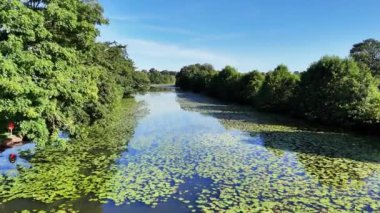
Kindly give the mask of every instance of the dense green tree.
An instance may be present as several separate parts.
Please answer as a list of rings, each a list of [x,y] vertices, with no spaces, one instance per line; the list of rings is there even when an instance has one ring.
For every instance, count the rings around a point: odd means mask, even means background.
[[[132,79],[133,77],[133,87],[134,91],[145,91],[149,88],[150,82],[149,78],[147,73],[141,72],[133,72]]]
[[[367,68],[358,66],[356,62],[350,59],[341,59],[337,57],[325,57],[313,64],[312,64],[308,70],[302,74],[298,100],[300,106],[300,110],[306,118],[321,121],[325,123],[336,124],[347,126],[366,125],[378,125],[380,121],[380,95],[375,82],[370,72]]]
[[[60,127],[73,133],[77,131],[78,123],[85,122],[88,118],[83,111],[85,103],[97,97],[97,88],[94,80],[98,75],[97,70],[86,66],[78,59],[82,55],[73,48],[60,45],[55,39],[57,31],[55,29],[46,27],[46,13],[37,12],[25,6],[19,1],[1,1],[0,6],[0,20],[3,38],[0,42],[0,58],[1,76],[0,112],[1,116],[19,122],[22,134],[40,141],[46,141],[50,131],[54,137]],[[49,3],[44,10],[50,10]],[[50,21],[60,21],[54,19]]]
[[[210,85],[212,77],[216,74],[216,72],[211,64],[192,64],[194,65],[184,66],[176,76],[176,86],[178,86],[186,90],[191,90],[195,92],[202,92],[207,90],[209,89],[205,87],[211,86]]]
[[[132,74],[135,69],[132,60],[128,58],[126,46],[118,44],[115,42],[106,42],[104,43],[98,43],[94,44],[91,50],[88,54],[88,63],[93,65],[97,65],[104,70],[103,71],[104,78],[112,79],[115,83],[112,84],[112,86],[119,87],[122,91],[124,96],[129,96],[133,92],[132,81],[133,79]],[[110,94],[103,94],[107,96]],[[99,83],[103,83],[101,80]],[[106,97],[101,96],[102,98]]]
[[[368,39],[361,42],[353,45],[353,47],[350,52],[350,56],[358,63],[366,65],[372,71],[373,75],[378,76],[380,77],[380,41],[373,39]]]
[[[106,42],[104,43],[96,43],[92,46],[91,50],[86,53],[87,58],[85,59],[86,63],[96,67],[99,71],[100,74],[97,82],[98,92],[98,99],[94,99],[87,107],[87,111],[91,116],[91,122],[103,117],[107,113],[109,108],[123,98],[131,94],[134,89],[132,84],[133,80],[132,74],[134,70],[133,63],[127,56],[126,50],[126,46],[120,45],[115,42]]]
[[[239,93],[238,89],[239,85],[240,73],[234,68],[230,66],[227,66],[223,69],[216,75],[212,78],[210,87],[209,92],[212,96],[214,96],[223,100],[232,101],[237,100],[238,98]]]
[[[159,71],[154,68],[151,68],[149,71],[149,78],[151,83],[155,84],[159,84],[160,80],[161,80],[161,76],[159,72]]]
[[[40,143],[46,142],[49,138],[53,140],[57,139],[59,130],[67,131],[73,135],[81,134],[82,126],[87,125],[107,112],[106,108],[121,97],[130,94],[133,90],[133,63],[127,56],[125,47],[114,43],[96,43],[96,37],[100,34],[95,26],[107,23],[102,14],[102,9],[95,1],[67,0],[9,0],[0,2],[0,120],[7,121],[11,120],[15,121],[18,127],[17,131],[28,138]]]
[[[174,84],[175,82],[175,80],[176,72],[170,71],[165,70],[161,72],[153,68],[152,67],[149,71],[149,72],[143,70],[143,72],[147,72],[149,79],[152,84]]]
[[[198,66],[199,69],[194,73],[192,85],[192,90],[195,92],[200,92],[209,91],[212,79],[216,75],[216,71],[214,69],[212,65],[208,64],[204,64],[200,66]]]
[[[259,100],[258,99],[258,95],[263,83],[266,75],[256,70],[251,72],[243,74],[240,80],[239,85],[239,93],[240,101],[243,103],[250,104],[256,107]]]
[[[180,87],[185,90],[190,90],[192,89],[193,73],[195,72],[194,70],[196,69],[195,65],[190,65],[188,66],[182,67],[180,71],[176,76],[176,86]]]
[[[294,98],[294,97],[299,80],[298,76],[289,72],[288,68],[284,65],[279,65],[274,71],[266,74],[265,79],[262,86],[258,96],[259,100],[257,104],[259,108],[264,110],[271,111],[290,111],[292,106],[291,102]]]

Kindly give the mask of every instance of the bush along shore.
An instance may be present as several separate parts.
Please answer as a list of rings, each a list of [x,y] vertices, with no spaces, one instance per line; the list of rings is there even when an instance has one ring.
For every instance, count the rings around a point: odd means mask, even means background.
[[[315,62],[304,72],[290,72],[285,65],[279,65],[272,71],[265,73],[256,70],[246,73],[240,73],[233,67],[227,66],[220,71],[216,71],[211,64],[196,64],[183,67],[176,77],[176,85],[182,89],[197,92],[202,92],[210,96],[223,100],[247,104],[259,110],[289,114],[323,124],[368,133],[380,133],[380,93],[379,89],[380,81],[380,41],[369,39],[354,45],[350,53],[350,57],[344,59],[334,56],[326,56]]]
[[[32,140],[40,144],[59,140],[59,131],[68,132],[72,138],[80,135],[85,127],[104,117],[122,99],[129,96],[135,92],[146,89],[150,83],[149,76],[145,73],[136,71],[132,60],[128,57],[126,47],[115,42],[97,42],[96,37],[100,35],[97,26],[107,24],[108,20],[103,17],[103,8],[95,1],[67,0],[28,0],[24,1],[14,0],[0,1],[0,128],[5,131],[8,122],[14,122],[16,127],[14,133],[21,136],[26,140]]]

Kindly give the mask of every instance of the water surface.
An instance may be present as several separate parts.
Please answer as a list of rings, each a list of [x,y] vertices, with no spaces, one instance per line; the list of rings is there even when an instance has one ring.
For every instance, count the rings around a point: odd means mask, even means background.
[[[171,90],[171,91],[153,92],[137,96],[136,100],[142,102],[146,112],[136,123],[133,134],[130,139],[119,140],[117,147],[107,144],[93,148],[102,142],[102,135],[97,136],[99,142],[90,143],[77,150],[59,152],[52,150],[31,154],[29,163],[23,157],[20,166],[12,167],[13,172],[8,174],[9,165],[0,166],[3,182],[0,186],[3,203],[0,207],[0,212],[12,212],[24,209],[49,211],[61,209],[84,212],[189,212],[212,211],[254,212],[261,210],[277,212],[370,211],[380,211],[380,158],[379,139],[318,130],[298,121],[276,115],[257,113],[246,107],[224,104],[199,95]]]

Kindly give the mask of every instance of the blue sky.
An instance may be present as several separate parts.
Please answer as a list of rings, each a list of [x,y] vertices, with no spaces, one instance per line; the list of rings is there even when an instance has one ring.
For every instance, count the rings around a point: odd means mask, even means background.
[[[380,0],[99,0],[105,11],[105,15],[110,21],[110,25],[100,27],[102,35],[98,40],[117,41],[128,46],[128,52],[138,69],[147,69],[154,67],[158,69],[179,70],[182,66],[194,63],[210,63],[219,69],[227,65],[232,65],[242,72],[254,70],[267,71],[282,63],[287,65],[292,71],[299,71],[304,70],[313,62],[325,55],[337,55],[343,57],[347,56],[352,45],[368,38],[380,39]]]

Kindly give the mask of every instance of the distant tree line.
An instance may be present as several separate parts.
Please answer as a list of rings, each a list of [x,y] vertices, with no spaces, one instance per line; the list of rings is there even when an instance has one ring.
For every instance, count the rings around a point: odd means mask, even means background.
[[[194,92],[203,92],[211,96],[227,101],[231,101],[250,105],[257,109],[266,111],[287,113],[320,123],[348,128],[380,132],[380,93],[379,89],[380,75],[380,41],[369,39],[354,45],[350,53],[350,57],[344,59],[334,56],[326,56],[315,62],[304,72],[291,73],[285,65],[279,65],[272,71],[265,73],[256,70],[246,73],[240,73],[229,65],[220,71],[216,71],[211,64],[196,64],[183,67],[176,77],[176,85],[185,90],[190,90]]]
[[[42,144],[48,141],[56,141],[60,130],[69,132],[73,136],[82,134],[82,126],[90,125],[110,112],[110,108],[123,98],[136,91],[149,87],[149,80],[143,73],[135,71],[133,62],[128,56],[125,46],[112,42],[97,42],[96,37],[100,34],[97,25],[102,25],[108,22],[103,16],[103,10],[96,1],[68,0],[1,0],[0,5],[0,124],[5,124],[10,121],[15,121],[17,128],[17,133]]]
[[[164,71],[159,71],[154,68],[152,68],[148,71],[146,70],[142,70],[143,73],[147,75],[149,79],[151,84],[174,84],[176,79],[175,75],[176,77],[177,72],[173,71],[163,70]]]

